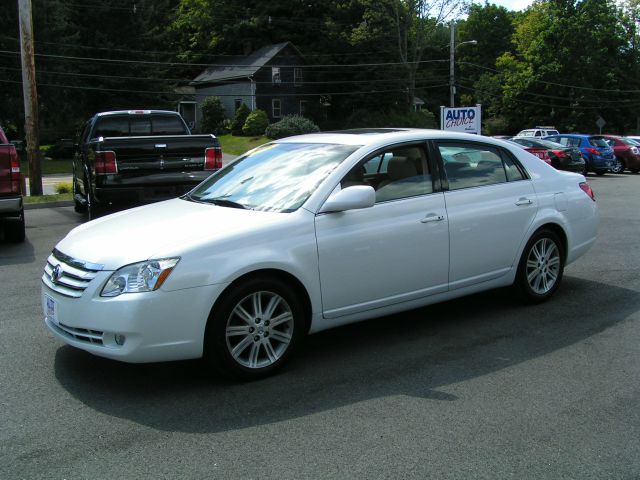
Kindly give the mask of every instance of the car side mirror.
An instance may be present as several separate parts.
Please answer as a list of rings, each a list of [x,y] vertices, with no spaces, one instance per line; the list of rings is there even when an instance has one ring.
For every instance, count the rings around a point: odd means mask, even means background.
[[[339,212],[356,209],[370,208],[376,203],[375,190],[370,186],[357,185],[345,188],[331,195],[326,201],[318,213]]]

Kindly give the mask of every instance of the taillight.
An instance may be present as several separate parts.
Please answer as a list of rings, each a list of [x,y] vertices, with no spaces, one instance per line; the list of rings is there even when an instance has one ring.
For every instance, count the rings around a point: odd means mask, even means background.
[[[582,190],[595,202],[595,195],[592,189],[588,183],[586,182],[581,182],[579,185]]]
[[[214,147],[205,149],[205,161],[204,170],[217,170],[222,168],[222,152],[220,147]]]
[[[115,152],[111,151],[95,151],[95,174],[98,175],[117,174],[118,172]]]
[[[11,192],[14,193],[20,194],[22,189],[21,187],[22,183],[21,181],[20,166],[19,158],[15,148],[10,148],[9,152],[10,156],[10,166]]]
[[[563,150],[551,150],[551,151],[556,157],[561,158],[565,158],[569,156],[567,152]]]
[[[597,150],[597,149],[588,147],[590,148],[585,148],[585,151],[593,155],[599,155],[602,153]]]

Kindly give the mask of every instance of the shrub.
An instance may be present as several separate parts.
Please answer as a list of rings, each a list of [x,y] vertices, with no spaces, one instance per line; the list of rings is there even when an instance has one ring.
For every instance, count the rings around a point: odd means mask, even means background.
[[[235,113],[234,119],[232,120],[230,129],[232,135],[243,135],[243,127],[249,114],[251,113],[250,109],[243,103],[242,103]]]
[[[65,182],[61,183],[57,183],[55,186],[55,192],[58,194],[72,193],[72,184],[69,182]]]
[[[264,111],[260,110],[255,110],[249,114],[246,120],[242,130],[245,135],[252,136],[256,136],[263,135],[265,131],[269,124],[269,121],[267,115]]]
[[[219,97],[207,97],[202,103],[201,107],[202,115],[200,130],[204,133],[218,133],[222,128],[225,117],[225,110]]]
[[[265,133],[268,138],[273,139],[283,138],[289,136],[317,132],[320,130],[318,126],[309,119],[299,115],[288,115],[283,117],[280,121],[268,126]]]

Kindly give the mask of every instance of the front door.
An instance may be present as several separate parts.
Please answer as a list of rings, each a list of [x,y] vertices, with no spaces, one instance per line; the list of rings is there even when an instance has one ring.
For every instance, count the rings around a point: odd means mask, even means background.
[[[447,290],[449,261],[449,241],[448,224],[443,192],[434,192],[431,171],[423,145],[405,145],[378,152],[358,163],[336,188],[347,188],[353,185],[371,185],[376,191],[376,203],[372,208],[316,215],[316,230],[324,317],[333,318],[417,299]]]

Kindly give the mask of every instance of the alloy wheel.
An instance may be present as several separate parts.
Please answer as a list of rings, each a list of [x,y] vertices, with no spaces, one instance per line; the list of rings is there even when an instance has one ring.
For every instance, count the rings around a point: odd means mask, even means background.
[[[285,354],[292,340],[294,325],[294,318],[292,310],[284,298],[274,292],[264,291],[256,291],[245,297],[236,304],[227,320],[225,334],[227,348],[232,358],[239,364],[247,368],[254,369],[268,367],[274,364]]]
[[[538,295],[543,295],[552,290],[558,280],[561,266],[561,256],[557,245],[551,238],[543,237],[538,240],[530,249],[526,264],[526,279],[531,289]]]

